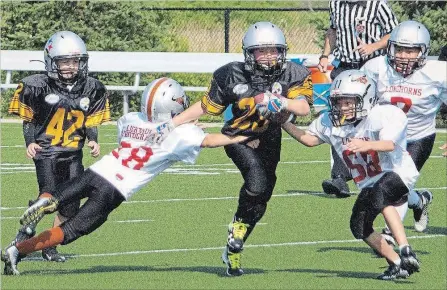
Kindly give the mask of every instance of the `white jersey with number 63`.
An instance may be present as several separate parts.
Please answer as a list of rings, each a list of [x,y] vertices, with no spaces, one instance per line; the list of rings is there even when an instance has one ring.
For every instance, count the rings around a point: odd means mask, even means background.
[[[380,104],[386,103],[395,105],[402,109],[406,114],[408,119],[408,127],[407,138],[408,142],[412,142],[435,133],[436,118],[436,114],[439,109],[442,102],[447,103],[447,62],[443,61],[429,60],[424,66],[405,78],[394,70],[387,62],[386,56],[380,56],[369,61],[360,69],[363,71],[376,82],[377,91]]]
[[[417,179],[419,174],[414,163],[406,149],[406,131],[407,119],[402,111],[397,107],[390,105],[377,105],[371,109],[367,117],[355,126],[349,125],[339,127],[335,127],[330,120],[327,112],[312,122],[308,129],[308,132],[334,147],[337,153],[344,162],[352,175],[354,181],[359,188],[372,187],[376,181],[380,179],[385,172],[394,172],[398,174],[404,183],[409,189],[413,188]],[[349,150],[347,145],[351,139],[362,139],[367,141],[390,140],[395,144],[395,149],[390,152],[380,152],[372,150],[361,153],[355,153]]]
[[[192,124],[186,124],[179,126],[172,131],[164,141],[160,144],[154,142],[156,126],[160,124],[155,124],[147,121],[142,113],[129,113],[118,119],[118,142],[120,147],[115,149],[89,168],[107,180],[117,188],[127,200],[136,192],[155,177],[173,164],[178,161],[189,163],[194,163],[201,149],[201,144],[206,135],[201,129]]]

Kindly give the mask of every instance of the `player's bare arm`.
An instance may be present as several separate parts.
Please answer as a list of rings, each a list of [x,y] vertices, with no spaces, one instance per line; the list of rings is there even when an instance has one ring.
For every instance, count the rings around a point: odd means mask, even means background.
[[[310,134],[303,130],[296,127],[296,126],[289,122],[286,123],[282,125],[282,127],[289,135],[302,144],[308,147],[312,147],[317,146],[325,142],[323,142],[323,141],[316,136]]]
[[[242,142],[247,140],[249,138],[245,136],[229,136],[222,134],[218,133],[220,134],[208,134],[204,139],[201,145],[201,147],[208,148],[212,148],[224,146],[228,145]]]
[[[182,124],[188,123],[190,122],[198,119],[205,114],[206,114],[206,112],[202,106],[200,101],[198,101],[187,109],[182,113],[178,115],[173,118],[173,123],[175,127],[176,127]]]
[[[367,141],[360,139],[351,139],[349,143],[347,145],[348,149],[355,153],[358,152],[366,152],[371,150],[379,152],[389,152],[394,150],[395,149],[395,145],[393,141],[389,140],[371,141]]]
[[[290,112],[298,116],[305,116],[309,114],[310,112],[310,107],[306,99],[299,99],[289,100],[288,98],[287,102],[287,106],[285,109]]]

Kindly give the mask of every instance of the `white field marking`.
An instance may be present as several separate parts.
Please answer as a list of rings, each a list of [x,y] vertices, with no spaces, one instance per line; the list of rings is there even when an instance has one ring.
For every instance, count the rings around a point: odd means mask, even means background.
[[[219,163],[217,164],[195,164],[191,165],[185,164],[180,164],[174,165],[164,171],[162,174],[180,174],[185,175],[189,174],[194,175],[215,175],[223,173],[239,173],[239,171],[233,163]],[[17,163],[2,163],[0,166],[0,174],[5,174],[28,173],[35,172],[35,168],[33,164],[27,163],[23,164]],[[306,164],[327,163],[331,162],[328,160],[312,160],[308,161],[282,161],[278,164]],[[227,169],[222,169],[212,168],[214,167],[224,166],[222,167],[229,166],[233,168]],[[446,157],[433,155],[429,158],[444,158]]]
[[[201,201],[224,200],[231,200],[238,199],[238,196],[228,196],[224,197],[215,197],[193,198],[186,198],[168,199],[146,200],[124,201],[123,204],[151,203],[170,202],[178,202]],[[297,192],[292,192],[285,194],[273,194],[272,197],[293,197],[297,196],[318,195],[327,195],[323,192],[303,192],[295,191]],[[0,210],[6,211],[9,210],[19,210],[27,209],[27,207],[0,207]],[[447,189],[447,187],[433,187],[429,188],[426,187],[422,188],[417,188],[414,190],[443,190]],[[352,191],[352,193],[357,193],[360,191]]]
[[[154,222],[154,220],[143,219],[141,220],[126,220],[112,221],[110,222],[121,223],[134,223],[149,222]]]
[[[138,223],[149,222],[153,222],[156,220],[146,219],[143,219],[139,220],[124,220],[110,221],[108,222],[117,223]],[[21,218],[19,217],[1,217],[0,220],[18,220]]]
[[[164,249],[158,250],[135,251],[119,252],[112,253],[90,254],[71,255],[67,258],[77,258],[100,257],[120,256],[131,255],[150,254],[167,253],[186,252],[207,251],[222,250],[225,248],[221,246],[217,247],[193,248]],[[348,243],[363,243],[363,240],[358,240],[355,239],[351,240],[337,240],[315,241],[292,242],[284,243],[262,244],[244,244],[244,248],[259,248],[291,246],[303,246],[310,245]],[[409,239],[422,239],[439,238],[443,238],[447,235],[437,234],[435,235],[413,236],[406,237]],[[28,258],[23,259],[25,260],[43,260],[43,258],[33,257]]]
[[[1,145],[0,148],[19,148],[26,149],[24,144],[21,145]],[[112,145],[114,146],[118,144],[115,142],[101,142],[100,145]],[[290,137],[285,137],[280,140],[294,140],[294,138]],[[445,141],[435,141],[434,144],[441,144],[445,143]],[[105,137],[117,137],[114,135],[105,135]],[[91,149],[85,147],[82,149],[86,150],[90,150]]]

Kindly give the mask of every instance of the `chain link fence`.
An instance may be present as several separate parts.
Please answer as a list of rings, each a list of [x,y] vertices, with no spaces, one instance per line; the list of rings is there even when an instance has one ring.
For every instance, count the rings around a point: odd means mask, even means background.
[[[146,8],[147,12],[160,13],[171,20],[168,33],[176,36],[177,42],[167,49],[170,51],[199,52],[230,52],[235,53],[242,52],[242,37],[250,25],[259,21],[270,21],[282,29],[285,34],[289,48],[289,53],[304,54],[321,53],[324,35],[329,23],[329,13],[328,8],[316,7],[314,8]]]

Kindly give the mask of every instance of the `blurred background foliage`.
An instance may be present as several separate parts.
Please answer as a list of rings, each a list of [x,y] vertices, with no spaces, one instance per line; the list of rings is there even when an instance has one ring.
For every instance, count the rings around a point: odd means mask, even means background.
[[[0,4],[1,16],[0,24],[1,50],[42,50],[47,39],[56,31],[69,30],[78,34],[86,43],[89,51],[202,52],[224,52],[224,8],[230,9],[229,44],[229,52],[242,52],[241,40],[247,27],[256,21],[271,21],[283,29],[289,44],[289,53],[316,54],[321,52],[325,32],[329,24],[328,1],[52,1],[32,2],[2,0]],[[447,3],[443,1],[388,1],[400,21],[411,19],[419,21],[426,25],[432,36],[431,55],[438,55],[441,47],[446,44],[447,34]],[[186,86],[208,86],[211,74],[186,74],[176,73],[168,75]],[[99,73],[94,75],[107,85],[133,85],[134,75],[122,73]],[[115,120],[122,114],[122,94],[118,92],[110,92],[112,115]],[[2,116],[5,116],[13,90],[2,91],[2,97],[0,107]],[[129,98],[131,111],[139,110],[139,92],[134,96]],[[142,74],[140,84],[144,85],[162,74]],[[14,72],[12,78],[13,83],[34,72]],[[304,11],[272,11],[273,8],[300,8]],[[206,121],[222,121],[221,117],[205,117]],[[190,93],[193,101],[201,97],[201,93]],[[298,119],[299,123],[308,124],[310,118]],[[267,9],[263,11],[248,11],[244,9]],[[187,8],[192,10],[168,10],[175,8]],[[3,71],[0,77],[5,78]],[[223,10],[208,10],[218,8]]]

